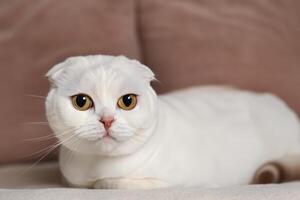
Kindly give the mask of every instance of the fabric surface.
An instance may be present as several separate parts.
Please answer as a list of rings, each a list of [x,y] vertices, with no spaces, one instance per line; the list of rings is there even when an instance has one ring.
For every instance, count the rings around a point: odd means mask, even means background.
[[[160,83],[155,85],[160,92],[201,84],[225,84],[258,91],[268,91],[280,96],[294,109],[300,114],[300,95],[299,91],[300,79],[300,1],[294,0],[282,0],[272,1],[250,0],[243,1],[225,0],[218,1],[204,0],[167,0],[163,1],[157,0],[141,0],[139,7],[140,18],[139,22],[144,60],[155,72]]]
[[[224,200],[228,199],[243,200],[258,200],[262,199],[267,200],[280,200],[285,199],[292,200],[296,200],[300,199],[300,182],[280,184],[236,186],[220,188],[208,189],[197,187],[199,188],[180,188],[182,187],[173,188],[150,190],[111,190],[87,189],[63,188],[60,179],[57,163],[53,162],[41,164],[29,169],[32,164],[25,164],[1,166],[0,169],[0,193],[0,200],[22,200],[26,199],[35,200],[51,200],[49,199],[63,200],[67,199],[82,200],[106,199],[110,200],[123,199],[133,199],[142,200],[153,199],[157,200],[172,199],[185,200],[190,199],[213,200]]]
[[[36,163],[18,164],[13,164],[0,166],[0,188],[36,188],[63,187],[64,185],[61,180],[61,176],[57,162],[43,162],[45,163],[34,164]],[[286,156],[282,158],[269,162],[260,167],[257,171],[253,178],[252,182],[257,184],[264,183],[276,183],[300,180],[300,156],[295,154],[295,155]],[[265,175],[269,175],[266,177]]]
[[[77,200],[97,200],[101,199],[110,200],[122,200],[126,199],[137,200],[167,200],[171,199],[178,200],[191,200],[195,199],[208,200],[266,200],[299,200],[300,196],[300,183],[292,183],[294,184],[253,186],[245,186],[221,188],[215,189],[193,188],[173,188],[153,190],[142,190],[138,191],[132,190],[112,190],[78,189],[62,188],[42,189],[0,189],[0,200],[22,200],[26,199],[35,200],[64,200],[68,199]]]
[[[48,82],[43,75],[54,65],[67,57],[76,55],[99,54],[125,55],[131,58],[139,59],[140,55],[136,34],[134,5],[134,0],[121,1],[115,0],[91,0],[87,1],[75,0],[61,0],[57,1],[49,0],[42,0],[38,1],[32,0],[10,0],[8,1],[0,1],[0,54],[1,102],[0,123],[1,129],[0,138],[0,163],[22,161],[35,159],[38,154],[32,154],[53,143],[53,140],[41,141],[42,140],[26,141],[30,139],[43,136],[51,133],[46,123],[27,124],[26,122],[45,122],[44,109],[44,97],[38,98],[28,95],[35,95],[46,96],[48,89]]]

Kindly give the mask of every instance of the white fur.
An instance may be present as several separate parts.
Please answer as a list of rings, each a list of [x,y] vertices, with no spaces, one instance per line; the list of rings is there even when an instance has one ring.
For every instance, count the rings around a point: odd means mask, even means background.
[[[209,86],[192,88],[174,92],[157,97],[149,82],[155,78],[150,69],[136,61],[133,61],[121,56],[117,57],[97,55],[99,56],[76,57],[70,58],[50,70],[47,75],[52,84],[46,103],[47,116],[50,124],[56,135],[63,143],[60,153],[60,165],[62,173],[69,184],[77,187],[100,188],[149,188],[173,186],[203,186],[210,187],[249,183],[258,167],[265,162],[287,155],[300,152],[300,134],[299,121],[296,115],[283,101],[271,94],[262,94],[225,87]],[[95,107],[87,111],[78,111],[72,105],[69,97],[79,93],[88,94],[94,101]],[[133,110],[127,111],[119,109],[116,105],[119,97],[128,93],[138,94],[138,104]],[[98,120],[102,115],[114,115],[116,119],[111,128],[111,134],[115,139],[106,138],[102,139],[104,127]]]

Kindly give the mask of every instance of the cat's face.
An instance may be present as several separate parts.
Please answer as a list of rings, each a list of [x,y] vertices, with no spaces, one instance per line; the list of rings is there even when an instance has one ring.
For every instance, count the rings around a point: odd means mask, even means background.
[[[150,69],[136,61],[130,60],[122,56],[116,57],[97,55],[99,56],[73,57],[53,67],[47,74],[48,78],[52,82],[52,86],[46,100],[46,112],[49,123],[54,132],[61,142],[68,148],[74,151],[91,154],[104,155],[122,155],[129,154],[135,151],[144,144],[151,135],[151,128],[156,124],[157,106],[157,97],[149,82],[154,79],[154,75]]]

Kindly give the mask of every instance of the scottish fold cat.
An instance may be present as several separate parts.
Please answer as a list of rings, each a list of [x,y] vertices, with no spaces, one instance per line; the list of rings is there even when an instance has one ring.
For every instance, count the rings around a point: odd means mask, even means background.
[[[268,161],[300,152],[300,125],[296,114],[280,99],[272,94],[264,93],[260,94],[226,87],[210,86],[194,87],[157,96],[150,83],[154,78],[153,72],[147,67],[138,62],[122,56],[114,56],[94,55],[96,56],[72,57],[53,67],[47,74],[52,86],[46,100],[46,113],[50,125],[61,144],[59,159],[61,172],[68,183],[75,187],[125,189],[150,188],[177,186],[193,186],[214,187],[249,183],[258,167]]]

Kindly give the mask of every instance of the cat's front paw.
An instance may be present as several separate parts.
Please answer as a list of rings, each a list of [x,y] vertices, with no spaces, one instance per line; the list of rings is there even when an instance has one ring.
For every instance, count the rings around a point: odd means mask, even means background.
[[[109,178],[105,179],[102,179],[95,182],[94,187],[94,188],[101,189],[149,189],[158,188],[167,187],[167,184],[161,180],[148,178],[140,179],[117,178],[116,178]]]

